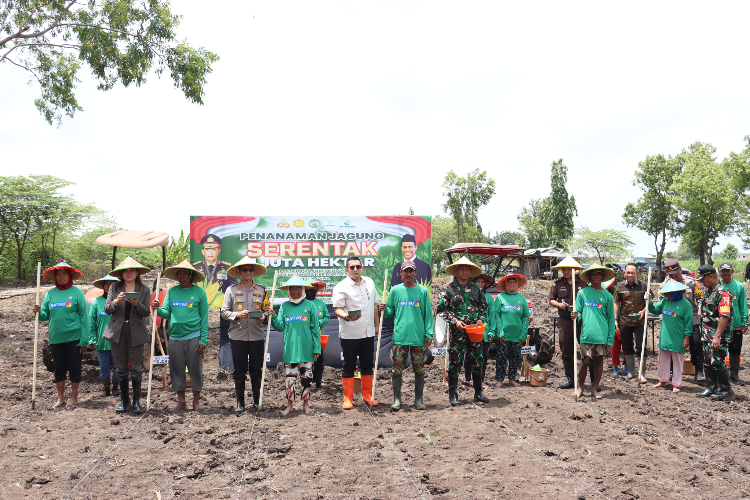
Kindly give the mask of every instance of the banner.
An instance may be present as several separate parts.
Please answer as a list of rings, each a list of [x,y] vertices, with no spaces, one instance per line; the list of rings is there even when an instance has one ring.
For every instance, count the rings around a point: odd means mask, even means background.
[[[362,260],[364,275],[374,280],[377,291],[382,291],[384,271],[388,270],[388,289],[400,282],[400,264],[407,259],[413,261],[417,269],[416,281],[431,290],[431,217],[425,216],[191,216],[190,231],[190,262],[207,278],[199,285],[206,290],[210,307],[218,308],[222,306],[224,291],[237,281],[226,274],[227,269],[246,256],[267,267],[268,272],[254,280],[270,289],[274,270],[278,270],[278,284],[282,284],[295,273],[309,282],[325,282],[326,289],[319,291],[317,296],[330,306],[333,286],[346,277],[345,265],[347,257],[356,256]],[[276,299],[277,304],[287,300],[286,293],[279,293]]]

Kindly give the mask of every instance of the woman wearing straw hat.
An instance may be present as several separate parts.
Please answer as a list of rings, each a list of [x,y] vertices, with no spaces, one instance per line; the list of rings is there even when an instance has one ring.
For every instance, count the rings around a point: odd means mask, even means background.
[[[92,301],[89,308],[89,337],[97,339],[97,352],[99,364],[100,375],[103,385],[102,397],[110,396],[111,392],[111,387],[115,387],[114,395],[119,397],[119,378],[117,374],[117,367],[112,356],[110,342],[103,338],[103,334],[110,320],[112,315],[105,311],[106,298],[113,282],[118,282],[119,278],[109,275],[107,275],[93,282],[94,287],[102,289],[103,293]]]
[[[320,332],[323,336],[325,326],[330,322],[330,314],[327,306],[322,300],[317,298],[317,291],[327,288],[325,282],[315,282],[311,284],[311,288],[305,290],[306,299],[310,301],[314,306],[317,314]],[[322,352],[313,365],[313,380],[316,386],[316,389],[320,389],[322,384],[322,379],[324,368],[324,356]]]
[[[502,278],[498,284],[498,289],[502,292],[496,298],[496,304],[494,308],[493,329],[489,336],[492,341],[495,336],[500,343],[498,348],[496,370],[496,387],[502,387],[506,372],[506,363],[508,370],[508,381],[511,386],[518,386],[517,375],[518,366],[521,359],[521,347],[528,334],[530,314],[526,297],[518,292],[527,282],[525,276],[518,274],[511,274]]]
[[[649,303],[649,311],[653,314],[662,315],[662,321],[659,342],[659,353],[658,364],[659,382],[652,387],[656,388],[665,386],[670,381],[670,362],[672,366],[672,379],[673,393],[681,390],[685,350],[688,349],[693,330],[692,325],[692,304],[683,296],[688,287],[677,281],[669,280],[658,291],[666,296],[657,304]]]
[[[474,388],[474,400],[485,403],[489,401],[483,394],[482,387],[481,372],[485,362],[483,357],[482,342],[470,342],[465,326],[473,324],[482,324],[486,323],[488,305],[480,287],[475,283],[470,282],[470,278],[474,278],[482,273],[481,268],[464,256],[456,262],[446,267],[446,272],[454,277],[453,281],[447,284],[441,289],[437,312],[446,322],[449,326],[450,343],[449,348],[449,369],[448,373],[449,399],[451,406],[456,406],[460,404],[457,393],[458,377],[466,355],[468,355],[472,365],[472,380]]]
[[[146,319],[150,317],[150,304],[151,290],[141,282],[140,276],[147,273],[149,269],[128,256],[118,267],[109,274],[122,280],[111,285],[104,308],[105,312],[112,316],[102,337],[110,342],[113,359],[117,367],[117,374],[119,379],[121,403],[116,408],[116,413],[124,413],[130,404],[128,389],[128,374],[130,374],[133,391],[133,413],[139,414],[143,411],[140,405],[141,385],[144,345],[150,341]]]
[[[483,358],[485,361],[482,371],[482,386],[484,390],[490,387],[485,383],[485,378],[489,357],[489,345],[490,347],[489,336],[493,327],[492,323],[494,314],[494,297],[486,291],[494,285],[494,278],[487,274],[481,274],[473,280],[482,290],[488,305],[487,316],[487,325],[485,331],[483,343]],[[464,364],[465,380],[463,385],[472,386],[471,366],[468,357],[466,357]]]
[[[267,268],[246,256],[227,270],[227,275],[240,281],[226,291],[221,309],[221,318],[230,322],[228,333],[231,344],[232,357],[234,368],[233,374],[237,404],[235,414],[245,412],[245,387],[246,375],[249,367],[253,399],[253,408],[257,410],[260,395],[264,348],[263,322],[270,307],[270,302],[265,287],[254,282],[254,278],[266,274]]]
[[[287,398],[287,407],[282,411],[282,415],[287,415],[292,411],[297,380],[301,378],[303,407],[305,414],[310,412],[309,400],[313,374],[312,370],[314,361],[320,356],[321,351],[317,312],[311,302],[305,299],[304,289],[311,288],[310,284],[295,274],[278,289],[288,291],[289,301],[282,303],[278,313],[273,316],[272,325],[276,330],[283,333],[283,359],[285,370],[285,382]]]
[[[604,357],[614,340],[616,327],[614,311],[614,303],[612,295],[601,286],[602,282],[616,277],[614,271],[598,264],[593,264],[585,271],[581,273],[581,279],[591,284],[579,292],[576,298],[576,311],[571,315],[575,319],[581,319],[580,353],[583,359],[578,374],[579,383],[577,398],[583,394],[583,387],[589,366],[593,361],[595,368],[592,383],[591,396],[597,399],[601,399],[602,395],[598,391],[598,386],[602,378]]]
[[[82,273],[62,260],[58,265],[48,268],[41,274],[46,281],[55,281],[55,287],[46,293],[41,305],[37,304],[33,306],[34,314],[38,312],[40,321],[49,321],[49,336],[50,348],[54,366],[54,379],[59,397],[53,408],[64,406],[65,379],[68,374],[71,382],[71,397],[67,406],[71,407],[77,404],[78,391],[82,372],[82,353],[86,351],[89,345],[95,344],[96,340],[89,337],[88,320],[88,304],[82,291],[73,285],[73,281],[82,278]]]
[[[187,261],[183,261],[176,265],[168,268],[164,272],[165,277],[178,281],[180,285],[169,289],[161,306],[156,298],[152,303],[160,317],[169,319],[169,336],[170,374],[173,390],[178,394],[178,403],[170,412],[187,409],[186,396],[186,368],[191,378],[193,397],[192,407],[194,411],[200,411],[200,393],[203,385],[202,374],[203,354],[206,348],[208,336],[208,306],[206,292],[193,284],[203,280],[204,276]]]

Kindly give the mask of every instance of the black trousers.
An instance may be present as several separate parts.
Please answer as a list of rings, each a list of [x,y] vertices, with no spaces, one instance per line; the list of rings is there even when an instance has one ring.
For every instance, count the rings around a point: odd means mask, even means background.
[[[231,344],[232,358],[234,366],[233,379],[236,381],[244,381],[249,370],[251,380],[256,380],[260,382],[262,376],[263,358],[265,345],[263,340],[250,341],[234,340],[230,340]]]
[[[635,354],[640,355],[644,336],[644,325],[634,327],[621,325],[619,326],[621,335],[622,347],[625,355],[633,355]],[[634,347],[634,339],[635,341],[635,350]],[[645,353],[643,357],[647,357]]]
[[[340,339],[344,358],[344,362],[342,372],[342,378],[350,378],[354,377],[358,356],[361,375],[372,375],[374,366],[374,355],[375,337],[369,337],[358,339]]]
[[[52,358],[54,365],[54,383],[66,380],[66,376],[68,373],[71,383],[80,383],[82,376],[82,355],[78,341],[73,341],[69,342],[56,344],[50,344],[50,349]]]
[[[732,336],[728,349],[728,354],[733,355],[741,355],[742,341],[743,336],[742,334],[742,330],[738,328],[734,330]]]
[[[482,381],[486,380],[485,379],[486,371],[489,359],[489,354],[490,342],[483,342],[483,353],[485,362],[482,368]],[[464,364],[465,376],[465,380],[469,383],[472,379],[472,369],[470,359],[467,355]]]
[[[701,338],[701,330],[700,325],[693,325],[693,332],[689,339],[689,349],[691,357],[691,361],[695,367],[703,366],[703,361],[704,357],[703,346]]]
[[[324,350],[313,364],[313,380],[317,386],[321,385],[322,381],[323,374],[324,368]]]

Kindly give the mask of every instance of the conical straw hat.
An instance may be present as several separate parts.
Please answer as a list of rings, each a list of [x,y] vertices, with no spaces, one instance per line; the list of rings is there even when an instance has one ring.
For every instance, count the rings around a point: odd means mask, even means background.
[[[289,280],[282,285],[277,288],[283,290],[287,290],[293,286],[300,286],[304,288],[312,288],[312,286],[306,281],[300,277],[295,273]]]
[[[525,286],[527,282],[527,278],[520,274],[512,274],[504,277],[500,279],[497,285],[498,290],[502,291],[506,291],[506,282],[508,279],[515,278],[518,283],[518,291]]]
[[[462,256],[458,261],[446,267],[446,273],[455,277],[456,275],[457,268],[462,265],[466,265],[472,268],[469,278],[472,279],[482,274],[482,269],[477,265],[469,260],[467,256]]]
[[[247,265],[250,265],[254,266],[254,270],[253,277],[257,277],[263,275],[267,272],[267,268],[261,264],[254,262],[249,256],[244,256],[241,260],[227,270],[227,275],[237,279],[241,279],[239,271],[239,267]]]
[[[42,272],[42,276],[45,280],[50,281],[55,281],[55,271],[61,269],[68,271],[70,275],[71,280],[73,281],[81,279],[83,277],[81,271],[69,265],[65,260],[61,260],[58,264],[47,269]]]
[[[670,279],[662,286],[659,292],[664,294],[669,293],[678,292],[687,290],[685,285],[675,280]]]
[[[586,282],[590,282],[589,277],[592,272],[596,271],[600,271],[603,273],[603,277],[602,282],[608,281],[616,276],[613,270],[599,264],[592,264],[591,266],[580,274],[580,278]]]
[[[203,281],[205,278],[203,274],[195,269],[188,261],[185,260],[174,266],[168,268],[164,271],[163,275],[170,279],[177,280],[177,271],[181,269],[186,269],[194,272],[193,276],[192,283]]]
[[[122,277],[122,272],[127,269],[133,269],[137,270],[139,276],[148,273],[150,269],[142,265],[137,261],[131,257],[127,257],[112,271],[111,271],[110,275],[120,278]]]
[[[115,276],[107,275],[103,277],[98,279],[93,282],[93,286],[100,289],[103,289],[106,282],[117,282],[121,280]]]
[[[582,270],[585,269],[583,266],[570,256],[568,256],[562,261],[551,268],[558,269],[569,268]]]

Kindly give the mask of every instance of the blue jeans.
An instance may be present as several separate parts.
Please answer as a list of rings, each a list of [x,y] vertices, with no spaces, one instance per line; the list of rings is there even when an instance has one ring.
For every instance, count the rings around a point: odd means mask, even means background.
[[[100,372],[100,377],[103,379],[109,378],[111,375],[113,381],[120,381],[116,372],[117,368],[115,363],[110,350],[101,350],[97,352],[99,362]]]

